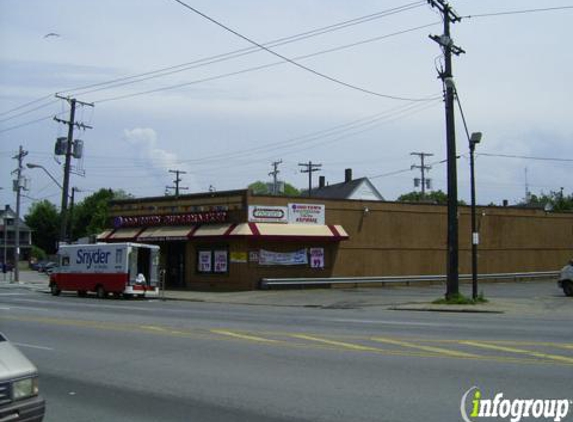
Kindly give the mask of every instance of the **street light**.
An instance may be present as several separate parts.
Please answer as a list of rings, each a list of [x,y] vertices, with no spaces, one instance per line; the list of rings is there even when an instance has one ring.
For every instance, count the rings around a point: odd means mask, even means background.
[[[32,163],[27,163],[26,165],[29,169],[38,168],[42,169],[52,180],[60,189],[63,189],[62,185],[52,176],[44,166]]]
[[[474,156],[475,148],[476,144],[480,143],[482,136],[482,132],[475,132],[471,134],[469,141],[470,155],[471,204],[471,219],[472,241],[472,296],[473,300],[476,300],[478,296],[477,260],[477,250],[479,242],[479,233],[477,232],[476,219],[476,206],[475,183]]]

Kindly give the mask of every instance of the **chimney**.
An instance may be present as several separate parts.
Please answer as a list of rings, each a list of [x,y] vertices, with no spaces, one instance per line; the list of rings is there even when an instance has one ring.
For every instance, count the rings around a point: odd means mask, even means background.
[[[325,181],[325,176],[321,176],[323,175],[319,176],[319,188],[324,188],[326,184]]]
[[[503,201],[503,207],[508,207],[508,201],[509,200],[505,199]]]
[[[351,168],[347,168],[346,170],[345,168],[345,183],[352,181],[352,170]]]

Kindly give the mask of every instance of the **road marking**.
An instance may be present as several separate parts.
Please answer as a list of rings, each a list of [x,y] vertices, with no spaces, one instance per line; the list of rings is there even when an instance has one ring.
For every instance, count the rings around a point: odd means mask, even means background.
[[[12,343],[15,345],[19,347],[30,348],[42,350],[54,351],[54,348],[42,346],[26,344],[24,343]]]
[[[365,351],[376,352],[386,352],[385,350],[378,348],[350,343],[331,340],[326,339],[307,335],[299,334],[293,334],[289,336],[291,337],[321,343],[353,350]]]
[[[247,340],[251,341],[267,343],[280,343],[276,340],[270,339],[249,335],[247,335],[231,331],[218,329],[213,329],[209,332],[216,334]]]
[[[479,342],[469,341],[464,341],[459,343],[463,344],[487,349],[519,354],[523,354],[540,358],[544,359],[560,361],[561,362],[565,362],[569,364],[573,364],[573,358],[563,356],[544,353],[510,347],[502,346]]]
[[[478,358],[479,356],[474,354],[451,350],[437,347],[421,345],[405,341],[394,339],[378,337],[372,337],[371,340],[378,342],[396,345],[408,348],[411,348],[449,356],[465,358]]]

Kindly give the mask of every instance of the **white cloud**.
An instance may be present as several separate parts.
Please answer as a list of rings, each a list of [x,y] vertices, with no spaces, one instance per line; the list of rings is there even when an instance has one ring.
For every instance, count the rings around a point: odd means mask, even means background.
[[[198,192],[199,188],[194,175],[191,172],[187,165],[178,162],[178,158],[176,154],[167,150],[158,147],[158,136],[155,130],[151,128],[124,129],[124,138],[132,147],[138,158],[148,164],[152,172],[158,177],[165,178],[167,184],[173,184],[169,179],[169,170],[180,170],[185,173],[182,179],[181,187],[188,187],[189,189],[180,193],[191,192]]]

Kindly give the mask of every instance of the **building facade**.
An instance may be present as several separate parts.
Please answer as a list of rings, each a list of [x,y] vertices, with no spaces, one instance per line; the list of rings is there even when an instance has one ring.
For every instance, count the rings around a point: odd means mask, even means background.
[[[14,265],[14,254],[16,246],[16,213],[11,209],[9,205],[6,205],[4,210],[0,211],[0,244],[2,249],[0,251],[0,262],[4,263],[5,262]],[[21,218],[19,221],[19,236],[20,258],[22,260],[28,260],[30,256],[32,244],[32,231]]]
[[[374,276],[445,274],[447,254],[447,211],[446,206],[372,201],[253,195],[249,190],[233,191],[166,197],[119,200],[112,202],[110,228],[98,236],[98,242],[134,241],[159,245],[161,249],[161,266],[166,270],[166,286],[170,289],[215,290],[255,290],[262,278]],[[480,207],[478,211],[480,231],[479,268],[482,273],[545,271],[557,270],[570,258],[573,250],[573,214],[561,214],[507,207]],[[471,269],[471,240],[469,207],[460,207],[460,273],[469,273]]]

